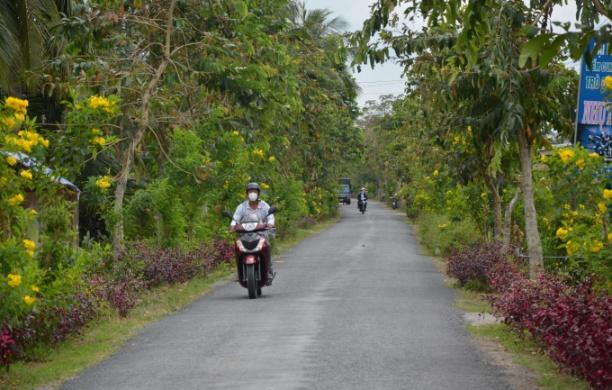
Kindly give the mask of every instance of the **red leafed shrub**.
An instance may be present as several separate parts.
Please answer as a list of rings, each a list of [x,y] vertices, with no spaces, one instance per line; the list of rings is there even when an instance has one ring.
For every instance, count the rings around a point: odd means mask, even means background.
[[[519,271],[519,269],[513,261],[502,261],[497,263],[488,270],[487,275],[487,280],[489,285],[493,290],[502,291],[511,285],[516,279],[524,279],[525,276]]]
[[[558,279],[548,276],[543,276],[536,280],[517,277],[502,288],[500,295],[492,297],[492,303],[497,313],[505,318],[506,323],[517,330],[526,330],[537,340],[543,344],[548,355],[573,374],[584,377],[595,388],[606,389],[612,387],[612,296],[594,293],[591,282],[585,282],[575,287],[570,287]]]
[[[90,285],[98,298],[106,301],[112,307],[116,309],[121,317],[127,316],[128,311],[136,305],[138,301],[137,293],[144,288],[144,284],[139,278],[135,277],[132,273],[128,272],[124,278],[118,279],[109,279],[101,277],[93,277],[90,281]]]
[[[507,263],[507,259],[508,255],[503,254],[501,244],[495,243],[481,243],[466,248],[456,249],[452,251],[447,260],[448,273],[457,279],[462,286],[468,283],[476,283],[482,286],[488,286],[488,276],[489,270],[499,263]]]
[[[43,306],[37,311],[32,311],[24,320],[14,332],[15,338],[20,346],[26,346],[38,342],[52,343],[62,341],[71,334],[76,333],[84,325],[96,316],[98,312],[98,302],[95,296],[81,292],[79,292],[72,297],[69,304],[57,306]]]
[[[217,240],[214,244],[214,254],[215,266],[224,262],[231,262],[235,255],[234,250],[235,252],[234,244],[229,242],[225,240]]]
[[[17,354],[17,345],[14,339],[10,328],[4,327],[0,333],[0,367],[7,367],[7,370],[9,365]]]
[[[200,274],[204,274],[211,271],[219,264],[232,258],[233,254],[233,247],[223,240],[217,240],[213,246],[203,246],[197,249],[185,252],[177,248],[157,248],[149,246],[141,242],[134,245],[131,257],[133,261],[144,263],[143,277],[146,282],[151,286],[167,283],[171,284],[178,283],[183,283]]]

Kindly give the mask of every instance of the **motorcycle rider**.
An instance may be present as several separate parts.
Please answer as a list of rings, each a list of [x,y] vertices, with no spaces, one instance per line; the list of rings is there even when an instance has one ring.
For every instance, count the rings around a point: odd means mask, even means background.
[[[263,223],[265,223],[268,229],[273,229],[275,225],[275,221],[274,214],[268,215],[270,207],[268,203],[260,199],[260,187],[258,183],[253,182],[246,185],[246,191],[247,199],[243,203],[239,204],[234,214],[230,227],[230,231],[235,231],[237,224],[241,223],[242,220],[249,215],[255,214]],[[270,283],[275,275],[272,264],[270,240],[268,238],[268,244],[263,251],[264,257],[268,271],[268,279]]]
[[[358,203],[358,207],[361,211],[361,206],[363,202],[367,201],[367,194],[366,189],[365,187],[361,187],[361,189],[357,197]]]

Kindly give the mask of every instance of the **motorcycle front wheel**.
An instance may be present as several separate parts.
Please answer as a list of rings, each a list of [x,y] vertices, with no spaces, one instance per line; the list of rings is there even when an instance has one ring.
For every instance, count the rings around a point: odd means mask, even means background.
[[[247,285],[248,295],[249,299],[256,299],[257,297],[257,283],[255,270],[255,266],[254,264],[250,264],[246,266],[247,270]]]

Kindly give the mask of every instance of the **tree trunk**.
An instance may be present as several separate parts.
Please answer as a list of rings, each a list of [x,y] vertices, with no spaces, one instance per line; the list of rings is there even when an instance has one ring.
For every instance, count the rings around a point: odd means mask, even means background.
[[[487,175],[485,178],[485,181],[491,192],[493,196],[494,225],[494,238],[497,240],[501,239],[502,231],[502,201],[501,197],[499,193],[499,186],[494,182],[493,178]]]
[[[518,135],[521,171],[521,189],[523,194],[525,229],[528,247],[529,267],[529,274],[531,279],[536,278],[543,270],[543,256],[540,236],[538,228],[537,217],[535,205],[533,184],[532,171],[532,145],[528,138],[525,130],[521,130]]]
[[[173,23],[173,12],[176,0],[172,0],[168,12],[166,30],[166,36],[164,50],[164,55],[146,89],[143,94],[141,112],[142,116],[137,128],[126,149],[122,159],[122,167],[117,179],[117,183],[115,191],[114,214],[114,222],[112,239],[113,249],[113,258],[116,260],[120,258],[124,251],[124,235],[123,204],[128,180],[132,167],[136,148],[137,148],[150,124],[150,100],[154,95],[162,76],[166,69],[170,61],[171,35]]]
[[[509,203],[505,212],[504,219],[504,224],[502,230],[502,241],[503,245],[502,249],[504,253],[508,252],[510,247],[512,226],[512,215],[520,197],[521,190],[519,186],[516,191],[512,199]]]

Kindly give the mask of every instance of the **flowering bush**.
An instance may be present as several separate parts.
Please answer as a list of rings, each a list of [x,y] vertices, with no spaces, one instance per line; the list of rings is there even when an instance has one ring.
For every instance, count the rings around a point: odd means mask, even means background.
[[[558,149],[551,155],[542,157],[541,164],[545,169],[537,171],[538,208],[545,250],[549,255],[568,256],[567,261],[549,262],[548,266],[563,274],[579,280],[594,274],[598,275],[602,281],[612,281],[612,269],[608,259],[612,258],[612,238],[609,234],[609,209],[612,205],[610,190],[606,189],[607,177],[604,170],[604,162],[602,157],[595,153],[590,153],[581,147]]]

